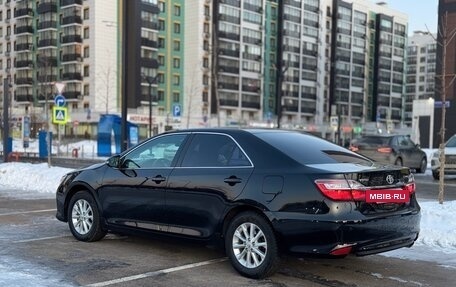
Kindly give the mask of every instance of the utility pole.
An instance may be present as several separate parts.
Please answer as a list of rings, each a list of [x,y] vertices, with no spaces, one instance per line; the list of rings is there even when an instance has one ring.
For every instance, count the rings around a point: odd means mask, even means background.
[[[153,123],[152,116],[153,102],[154,98],[152,92],[152,84],[156,83],[159,76],[159,74],[158,74],[154,77],[147,76],[143,74],[142,76],[144,80],[148,83],[148,87],[149,105],[149,137],[152,137],[153,135]]]
[[[8,77],[5,77],[3,81],[4,92],[3,93],[3,162],[7,162],[8,157],[7,146],[8,148],[9,130],[9,82]]]

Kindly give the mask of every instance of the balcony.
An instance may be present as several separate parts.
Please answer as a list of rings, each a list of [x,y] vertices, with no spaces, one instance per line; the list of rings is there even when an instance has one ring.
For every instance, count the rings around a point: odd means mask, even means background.
[[[242,91],[256,93],[260,91],[260,87],[247,85],[242,85]]]
[[[239,58],[240,54],[240,52],[235,50],[226,49],[220,48],[219,51],[219,55],[221,55],[233,57]]]
[[[144,21],[143,19],[142,23],[142,27],[154,30],[158,30],[158,23],[149,21]]]
[[[30,77],[26,77],[22,78],[17,78],[16,81],[16,85],[32,85],[33,83],[33,79]]]
[[[61,26],[62,25],[78,24],[82,24],[83,20],[82,20],[81,16],[69,16],[62,18]]]
[[[46,2],[48,3],[40,3],[37,8],[37,12],[38,14],[42,14],[51,12],[53,13],[57,13],[57,5],[56,3],[52,3]]]
[[[57,21],[43,21],[38,23],[38,30],[51,29],[57,29]]]
[[[244,101],[242,101],[242,107],[247,108],[260,109],[260,103],[256,102]]]
[[[230,73],[236,74],[239,74],[239,67],[233,67],[220,65],[218,69],[220,73],[221,72]]]
[[[82,43],[82,37],[79,35],[66,35],[68,36],[63,36],[61,42],[62,44],[75,43]]]
[[[159,42],[155,41],[145,38],[141,38],[141,45],[144,46],[152,48],[158,48],[158,43]]]
[[[49,75],[45,76],[43,75],[38,77],[37,76],[37,81],[40,83],[49,83],[56,82],[57,80],[57,76],[55,75]],[[44,100],[44,99],[45,98],[41,99]]]
[[[45,47],[52,46],[56,47],[57,45],[57,39],[44,39],[39,41],[37,46],[40,48]]]
[[[40,56],[42,57],[38,57],[37,61],[38,65],[38,67],[56,67],[57,65],[57,57],[49,56]]]
[[[237,100],[221,99],[220,100],[220,104],[221,106],[225,106],[238,107],[238,102]]]
[[[20,51],[31,51],[32,49],[32,44],[30,43],[19,43],[21,44],[16,44],[15,49],[15,51],[19,52]]]
[[[33,61],[31,60],[19,60],[17,61],[16,62],[16,68],[32,68],[33,66]]]
[[[31,94],[24,94],[20,93],[19,95],[19,93],[15,95],[15,98],[17,102],[32,102],[33,100],[33,95]]]
[[[66,54],[63,54],[62,57],[62,62],[69,62],[80,61],[82,58],[81,54],[75,53],[71,54],[70,53]]]
[[[218,33],[219,37],[229,39],[238,41],[240,40],[240,36],[239,34],[222,31],[219,31]]]
[[[316,113],[316,111],[315,107],[306,107],[302,106],[301,109],[301,113],[314,114]]]
[[[83,94],[79,91],[64,91],[64,93],[63,93],[66,99],[79,99],[82,95]]]
[[[218,88],[221,89],[225,89],[234,90],[238,91],[239,90],[239,86],[238,84],[228,83],[219,82],[218,84]]]
[[[66,7],[64,6],[77,5],[82,5],[83,0],[61,0],[60,3],[61,8]]]
[[[34,31],[32,25],[28,25],[26,26],[16,27],[16,29],[15,34],[19,35],[20,34],[28,33],[33,34]]]
[[[66,81],[71,81],[73,80],[80,81],[82,80],[82,76],[80,72],[74,72],[70,73],[63,73],[62,78]]]
[[[155,59],[145,58],[141,58],[141,66],[150,68],[155,69],[157,69],[159,66],[159,64],[157,60]]]
[[[32,8],[19,8],[21,9],[17,9],[14,13],[14,17],[17,18],[26,16],[31,17],[33,17],[34,14]]]

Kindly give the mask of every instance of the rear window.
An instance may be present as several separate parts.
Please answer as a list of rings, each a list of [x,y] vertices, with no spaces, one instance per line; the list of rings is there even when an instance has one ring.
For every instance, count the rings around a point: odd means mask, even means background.
[[[352,143],[357,144],[375,145],[382,146],[389,145],[391,140],[391,137],[363,137],[358,139],[357,139]]]
[[[317,137],[306,134],[303,134],[295,132],[263,132],[254,134],[259,138],[270,144],[288,156],[302,164],[315,164],[338,163],[354,163],[371,165],[371,161],[364,157],[332,143]]]

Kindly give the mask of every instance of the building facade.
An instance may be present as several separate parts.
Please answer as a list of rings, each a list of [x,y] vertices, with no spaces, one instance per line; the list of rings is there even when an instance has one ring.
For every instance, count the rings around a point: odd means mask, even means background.
[[[150,121],[150,112],[155,133],[169,128],[208,126],[276,126],[318,131],[325,135],[335,132],[329,124],[330,116],[341,115],[341,126],[350,138],[354,126],[362,126],[365,122],[378,121],[398,125],[404,121],[403,103],[404,71],[407,16],[385,6],[362,0],[155,0],[127,1],[127,7],[120,6],[123,1],[93,0],[76,0],[8,1],[4,0],[0,7],[4,21],[0,25],[1,77],[10,77],[14,96],[13,106],[16,114],[36,113],[42,115],[44,102],[50,102],[55,94],[54,82],[65,82],[64,94],[68,101],[72,123],[77,122],[79,134],[85,124],[93,126],[101,113],[120,113],[122,71],[126,71],[128,119],[146,129]],[[128,52],[125,67],[121,65],[122,17],[123,9],[127,9],[127,34]]]

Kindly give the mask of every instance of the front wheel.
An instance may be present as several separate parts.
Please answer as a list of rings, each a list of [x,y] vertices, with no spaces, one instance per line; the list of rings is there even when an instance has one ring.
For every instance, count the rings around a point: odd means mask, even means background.
[[[86,191],[79,191],[73,195],[70,201],[68,211],[68,222],[70,230],[75,238],[81,241],[91,242],[92,241],[97,241],[101,239],[106,235],[106,231],[102,229],[100,214],[96,203],[91,195]]]
[[[225,244],[226,252],[230,260],[233,267],[241,274],[250,278],[259,279],[267,277],[273,274],[279,266],[279,255],[276,237],[270,225],[263,217],[256,213],[252,212],[246,212],[238,215],[231,221],[225,235]]]

